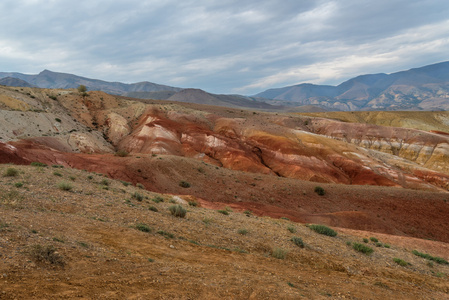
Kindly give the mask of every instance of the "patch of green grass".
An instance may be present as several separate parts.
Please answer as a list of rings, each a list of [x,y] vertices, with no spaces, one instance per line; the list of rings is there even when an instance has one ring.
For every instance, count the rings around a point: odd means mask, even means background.
[[[139,224],[136,224],[135,228],[140,231],[149,233],[153,230],[146,224],[142,223],[137,223]]]
[[[115,156],[124,157],[128,156],[130,154],[125,150],[120,150],[116,152],[115,155]]]
[[[199,204],[195,201],[190,201],[188,202],[189,206],[197,207],[198,205]]]
[[[60,177],[64,176],[60,173],[56,171],[52,173],[54,174],[53,175]]]
[[[155,206],[151,206],[150,205],[149,210],[154,212],[158,212],[158,210]]]
[[[4,174],[5,177],[14,177],[18,175],[19,173],[20,172],[16,169],[11,167],[9,168],[7,168]]]
[[[24,184],[21,182],[17,182],[13,185],[17,188],[19,188],[23,187]]]
[[[31,166],[40,167],[47,167],[47,164],[39,162],[31,162],[30,166],[31,164]]]
[[[73,189],[73,187],[70,183],[62,181],[58,183],[58,188],[61,190],[65,191],[69,191]]]
[[[151,258],[148,258],[149,263],[150,262],[154,262],[155,260]]]
[[[214,220],[209,218],[205,218],[201,221],[203,221],[203,224],[204,222],[206,226],[210,224],[210,223]]]
[[[324,225],[314,224],[310,224],[312,225],[308,225],[308,227],[318,233],[332,237],[335,237],[337,234],[337,232],[330,228]]]
[[[156,203],[164,202],[164,198],[161,197],[161,196],[157,196],[153,198],[152,201]]]
[[[370,247],[367,246],[363,244],[357,243],[353,243],[352,245],[353,249],[364,254],[368,255],[374,252],[374,250]]]
[[[74,176],[69,176],[69,178],[70,180],[75,181],[76,179],[76,177]]]
[[[252,211],[248,210],[246,210],[243,212],[247,217],[248,215],[248,217],[252,215]]]
[[[439,264],[449,264],[449,262],[444,259],[439,257],[435,257],[425,253],[420,252],[416,250],[413,250],[412,253],[417,256],[433,261],[434,261]]]
[[[87,179],[92,180],[93,178],[93,176],[92,175],[88,175],[87,178]]]
[[[305,245],[303,241],[300,237],[292,237],[291,240],[294,244],[301,248],[304,248],[305,246]]]
[[[370,242],[369,241],[367,238],[363,238],[363,242],[366,243]]]
[[[297,231],[296,227],[295,227],[291,225],[290,224],[287,228],[289,232],[294,233],[298,232]]]
[[[130,185],[130,183],[129,182],[123,181],[119,181],[126,187]]]
[[[279,259],[285,259],[286,255],[287,257],[288,252],[287,250],[280,248],[276,248],[278,247],[274,248],[273,247],[272,254],[271,252],[272,257]]]
[[[392,247],[388,244],[384,244],[384,247],[386,248],[390,248]]]
[[[399,265],[402,266],[406,266],[410,264],[410,263],[407,262],[399,258],[393,258],[393,261]]]
[[[378,241],[378,239],[374,237],[370,237],[370,240],[375,243],[379,242]]]
[[[66,242],[63,240],[63,239],[55,237],[54,236],[52,240],[57,242],[64,243]]]
[[[229,215],[229,212],[226,210],[218,210],[216,211],[224,215]]]
[[[79,245],[84,248],[88,248],[89,246],[87,243],[83,242],[77,242],[78,244]]]
[[[178,204],[179,205],[174,205],[169,207],[169,210],[172,215],[176,217],[184,218],[186,215],[187,211],[182,206]]]
[[[165,237],[170,238],[174,238],[174,235],[171,233],[161,230],[157,231],[157,233],[164,236]]]
[[[144,185],[140,183],[137,183],[136,186],[137,187],[141,189],[145,189]]]
[[[100,181],[100,184],[105,186],[109,186],[110,182],[106,179],[104,179]]]
[[[248,234],[248,230],[246,229],[239,229],[238,232],[238,234],[244,235]]]
[[[64,166],[62,165],[52,165],[52,168],[64,168]]]

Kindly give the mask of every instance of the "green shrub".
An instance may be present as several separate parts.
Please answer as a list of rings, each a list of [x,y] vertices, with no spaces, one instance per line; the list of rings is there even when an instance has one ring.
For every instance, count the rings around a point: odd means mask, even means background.
[[[158,230],[160,231],[157,231],[157,233],[164,236],[168,238],[174,238],[174,235],[171,233],[166,232],[162,230]]]
[[[130,183],[125,181],[121,181],[122,184],[126,187],[130,185]]]
[[[60,123],[61,121],[61,119],[59,118],[55,118],[55,122],[56,121]]]
[[[169,210],[172,215],[176,217],[184,218],[186,215],[187,211],[182,206],[178,204],[179,205],[174,205],[169,207]]]
[[[104,180],[101,180],[100,184],[105,186],[109,186],[110,183],[109,182],[107,179],[102,179]]]
[[[367,246],[363,244],[357,243],[353,243],[352,245],[353,249],[357,251],[365,254],[368,255],[374,252],[374,250],[370,247]]]
[[[47,164],[39,162],[33,162],[29,165],[37,167],[46,167],[47,165]]]
[[[246,229],[239,229],[238,232],[239,234],[244,235],[248,234],[248,230]]]
[[[293,226],[291,225],[286,228],[292,233],[296,233],[297,231],[297,229]]]
[[[405,266],[409,265],[409,263],[401,259],[397,258],[393,258],[393,261],[399,265],[401,266]]]
[[[64,168],[64,166],[62,165],[52,165],[53,168]]]
[[[148,232],[148,233],[152,231],[150,227],[146,224],[142,223],[138,223],[138,225],[137,223],[135,227],[138,231],[139,230],[143,232]]]
[[[161,196],[157,196],[153,198],[152,201],[156,203],[164,202],[164,198],[160,197]]]
[[[363,242],[366,243],[370,242],[369,241],[367,238],[363,238]]]
[[[55,171],[54,173],[53,171],[53,175],[60,177],[64,176],[60,173]]]
[[[4,174],[5,177],[14,177],[18,175],[19,173],[20,172],[16,169],[11,167],[9,168],[7,168]]]
[[[189,206],[197,207],[198,205],[199,204],[195,201],[190,201],[188,202]]]
[[[248,210],[246,210],[243,212],[247,217],[248,215],[248,217],[252,215],[252,211]]]
[[[145,189],[144,185],[140,183],[137,183],[136,186],[137,187],[141,189]]]
[[[150,206],[149,209],[150,210],[154,212],[158,212],[158,209],[154,206]]]
[[[384,244],[384,247],[386,248],[390,248],[392,247],[388,244]]]
[[[87,178],[87,179],[92,180],[93,178],[93,176],[92,175],[88,175]]]
[[[183,181],[182,180],[179,184],[179,186],[183,187],[184,188],[189,188],[191,186],[189,182]]]
[[[55,247],[51,245],[43,246],[39,244],[36,244],[31,246],[28,252],[28,253],[33,261],[41,263],[49,263],[55,265],[63,266],[65,264],[64,260],[62,256],[58,254]]]
[[[379,242],[378,241],[378,239],[374,237],[370,237],[370,240],[375,243]]]
[[[381,247],[384,245],[380,242],[376,242],[378,243],[375,243],[376,247]]]
[[[299,237],[292,237],[291,241],[296,245],[301,248],[305,248],[303,247],[305,246],[303,240]]]
[[[308,227],[318,233],[329,236],[334,237],[337,235],[337,232],[330,228],[324,225],[317,225],[311,224],[313,225],[309,225]]]
[[[75,181],[76,179],[76,177],[74,176],[69,176],[69,178],[70,180]]]
[[[316,186],[314,190],[315,192],[316,193],[321,196],[325,195],[325,191],[324,188],[320,187],[321,186]]]
[[[132,194],[132,198],[133,198],[140,202],[143,200],[144,196],[138,193],[139,192],[135,192]]]
[[[431,256],[431,255],[419,252],[417,250],[413,250],[412,253],[420,257],[422,257],[429,260],[437,262],[439,264],[449,264],[449,262],[442,258],[438,257]]]
[[[58,184],[58,188],[61,190],[68,191],[72,190],[73,186],[69,183],[63,181]]]
[[[23,187],[24,184],[21,182],[17,182],[13,185],[17,188],[19,188]]]
[[[286,256],[288,252],[287,250],[280,248],[274,248],[272,251],[272,257],[279,259],[284,259]]]
[[[229,212],[226,210],[217,210],[217,212],[218,212],[225,215],[229,215]]]

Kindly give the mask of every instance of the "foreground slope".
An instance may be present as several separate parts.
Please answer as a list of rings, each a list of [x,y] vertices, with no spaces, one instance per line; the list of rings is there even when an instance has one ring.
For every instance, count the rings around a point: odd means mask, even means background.
[[[413,254],[412,250],[448,259],[449,249],[446,243],[375,233],[334,228],[339,234],[335,237],[321,235],[300,224],[288,220],[254,216],[251,212],[244,212],[235,204],[220,207],[225,214],[201,207],[207,203],[190,196],[179,197],[146,191],[124,182],[108,179],[103,175],[59,166],[43,166],[0,165],[0,231],[1,235],[0,286],[2,299],[83,298],[108,299],[139,298],[168,299],[274,299],[325,299],[330,298],[375,299],[446,299],[449,292],[448,265],[430,261]],[[176,218],[169,213],[170,202],[179,202],[188,210],[185,218]],[[355,242],[374,248],[374,253],[367,255],[356,251],[351,247]],[[305,248],[298,247],[291,241],[292,237],[301,237]],[[408,264],[401,266],[393,261],[398,258]],[[47,252],[37,251],[42,248],[51,250]],[[368,238],[378,238],[377,244]],[[196,205],[189,206],[184,200]]]

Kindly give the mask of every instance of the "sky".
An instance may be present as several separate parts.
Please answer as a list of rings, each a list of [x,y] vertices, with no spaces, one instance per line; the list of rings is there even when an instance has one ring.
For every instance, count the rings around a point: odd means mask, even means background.
[[[449,1],[445,0],[244,0],[116,0],[112,1],[90,0],[1,0],[0,8],[0,72],[18,72],[28,74],[37,74],[45,69],[97,79],[130,83],[145,81],[186,88],[198,88],[214,93],[252,95],[268,89],[304,83],[336,85],[357,75],[379,73],[390,73],[449,60]]]

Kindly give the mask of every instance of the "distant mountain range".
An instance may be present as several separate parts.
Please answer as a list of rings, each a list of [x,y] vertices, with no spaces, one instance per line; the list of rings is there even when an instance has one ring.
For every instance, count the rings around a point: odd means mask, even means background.
[[[270,103],[296,106],[301,105],[321,105],[333,110],[355,111],[360,110],[449,110],[449,61],[422,67],[390,74],[372,74],[359,76],[335,86],[307,84],[302,84],[280,88],[267,90],[254,96],[272,99]]]
[[[23,86],[45,88],[76,88],[80,85],[84,85],[90,90],[99,90],[112,94],[144,99],[153,99],[177,101],[223,106],[261,109],[275,111],[291,109],[297,111],[317,111],[332,110],[337,111],[380,110],[449,110],[449,61],[422,67],[390,74],[371,74],[358,76],[336,86],[322,85],[317,85],[306,83],[286,87],[267,90],[251,97],[236,95],[221,95],[211,94],[198,89],[185,89],[147,82],[128,84],[117,82],[110,82],[46,70],[36,75],[29,75],[17,73],[0,72],[0,85]]]

